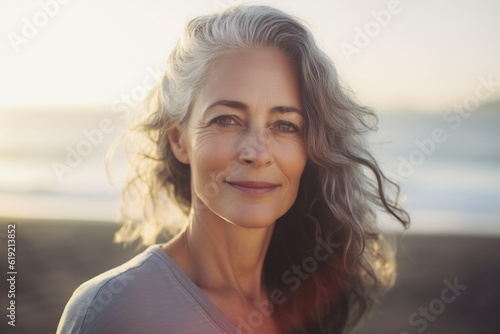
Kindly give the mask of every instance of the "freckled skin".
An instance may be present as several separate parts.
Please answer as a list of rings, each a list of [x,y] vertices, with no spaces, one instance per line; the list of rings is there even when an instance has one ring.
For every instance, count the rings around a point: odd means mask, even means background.
[[[268,49],[238,50],[218,60],[194,105],[186,134],[183,138],[192,174],[193,203],[195,207],[206,206],[213,213],[226,221],[239,226],[253,228],[269,226],[289,209],[295,200],[300,180],[307,158],[302,133],[304,119],[298,112],[274,113],[270,109],[279,106],[288,106],[300,109],[301,105],[298,81],[293,67],[283,55],[277,51]],[[231,186],[226,181],[264,181],[279,185],[276,189],[262,196],[251,196]],[[221,104],[206,110],[209,105],[220,100],[228,100],[241,102],[249,106],[246,111]],[[289,123],[297,127],[297,132],[292,128]]]

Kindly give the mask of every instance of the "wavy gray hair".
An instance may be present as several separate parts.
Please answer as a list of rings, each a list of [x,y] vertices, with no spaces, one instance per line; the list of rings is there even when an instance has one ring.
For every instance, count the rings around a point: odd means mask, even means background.
[[[334,67],[328,56],[318,48],[310,32],[299,20],[279,10],[265,6],[237,6],[215,14],[197,17],[188,23],[182,36],[169,57],[162,83],[152,91],[130,129],[131,157],[131,174],[123,194],[122,209],[125,221],[115,238],[116,242],[132,242],[138,239],[145,245],[171,237],[182,224],[182,216],[175,214],[176,210],[187,216],[191,207],[190,167],[177,161],[170,147],[167,135],[168,129],[174,125],[185,126],[190,116],[190,110],[214,63],[220,56],[242,48],[268,47],[278,50],[288,57],[297,69],[305,118],[304,136],[308,157],[296,201],[290,210],[277,221],[264,265],[265,281],[269,290],[278,289],[286,292],[288,302],[276,307],[274,316],[285,333],[341,333],[355,325],[370,308],[377,297],[393,284],[395,271],[393,252],[377,226],[377,211],[385,211],[406,226],[410,225],[408,214],[398,206],[398,187],[384,176],[377,163],[367,149],[365,134],[374,129],[375,114],[371,109],[358,105],[341,85]],[[329,260],[319,264],[319,268],[300,289],[291,292],[280,277],[289,268],[311,255],[320,241],[340,245]],[[137,208],[141,208],[141,212],[133,212]]]

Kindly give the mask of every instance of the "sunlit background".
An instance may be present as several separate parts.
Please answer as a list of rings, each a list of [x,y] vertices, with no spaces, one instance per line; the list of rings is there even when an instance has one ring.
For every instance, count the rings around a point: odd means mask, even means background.
[[[379,114],[379,131],[370,137],[370,142],[386,173],[401,184],[404,204],[412,216],[412,225],[408,233],[399,234],[398,279],[394,288],[381,300],[375,316],[356,333],[431,333],[481,334],[500,333],[498,322],[500,267],[498,263],[500,225],[500,2],[496,0],[282,0],[255,2],[275,6],[301,18],[313,32],[319,45],[332,57],[343,83],[362,104],[373,107]],[[110,180],[106,172],[105,157],[113,142],[120,136],[127,113],[138,105],[161,74],[164,63],[188,19],[233,5],[248,2],[241,0],[104,0],[0,0],[0,246],[0,257],[6,260],[7,223],[17,223],[17,327],[0,322],[0,333],[54,333],[66,302],[81,283],[130,259],[138,250],[112,243],[120,196],[127,164],[120,147],[111,163]],[[435,309],[447,281],[457,281],[469,288],[443,309]],[[413,323],[410,318],[426,306],[433,316]],[[0,293],[5,297],[7,280],[0,284]],[[8,300],[2,297],[0,306],[5,312]],[[383,222],[384,228],[399,231],[395,226]]]
[[[500,234],[500,2],[492,0],[392,1],[282,1],[253,2],[273,5],[303,19],[316,36],[318,42],[334,61],[345,86],[349,88],[360,102],[376,109],[380,116],[380,132],[371,139],[387,173],[402,183],[405,203],[413,217],[412,232],[437,233]],[[18,219],[79,220],[113,221],[116,215],[126,162],[119,153],[113,162],[111,172],[113,184],[109,182],[105,167],[106,152],[122,130],[123,117],[128,109],[134,108],[161,74],[163,64],[188,19],[234,4],[248,2],[235,0],[145,1],[92,0],[44,1],[0,0],[0,216]]]

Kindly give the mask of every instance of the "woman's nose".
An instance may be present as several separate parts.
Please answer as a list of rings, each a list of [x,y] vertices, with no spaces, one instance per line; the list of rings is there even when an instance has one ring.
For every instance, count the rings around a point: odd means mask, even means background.
[[[239,155],[239,160],[242,164],[249,165],[256,167],[262,167],[270,165],[272,162],[272,155],[270,149],[271,140],[271,136],[267,134],[265,129],[260,129],[254,130],[248,132],[244,139],[242,143],[241,148]]]

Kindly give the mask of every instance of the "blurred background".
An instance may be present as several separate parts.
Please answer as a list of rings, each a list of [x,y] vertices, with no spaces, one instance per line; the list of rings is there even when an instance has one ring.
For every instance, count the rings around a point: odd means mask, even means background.
[[[188,19],[234,5],[246,3],[271,5],[300,17],[313,32],[319,44],[334,60],[343,83],[361,103],[374,108],[379,114],[379,131],[371,136],[370,141],[387,174],[401,183],[404,205],[412,215],[412,227],[405,233],[387,224],[383,227],[398,234],[400,279],[359,333],[497,333],[500,329],[496,316],[500,310],[500,290],[495,282],[500,280],[500,262],[497,256],[500,246],[500,3],[492,0],[352,1],[266,1],[220,0],[160,1],[0,0],[0,236],[2,260],[5,254],[7,223],[17,223],[18,261],[18,326],[12,328],[2,319],[0,330],[21,333],[54,333],[64,305],[76,287],[90,278],[127,260],[138,251],[111,244],[127,162],[120,149],[111,164],[111,181],[106,173],[105,156],[111,145],[122,133],[124,117],[139,104],[153,84],[161,77],[164,62]],[[432,308],[428,319],[417,313],[439,298],[446,281],[455,279],[469,287],[443,310]],[[2,286],[1,310],[6,306],[6,286]],[[415,311],[419,317],[409,320]]]

